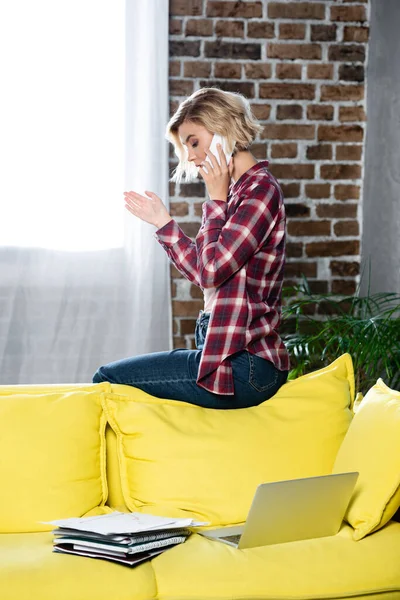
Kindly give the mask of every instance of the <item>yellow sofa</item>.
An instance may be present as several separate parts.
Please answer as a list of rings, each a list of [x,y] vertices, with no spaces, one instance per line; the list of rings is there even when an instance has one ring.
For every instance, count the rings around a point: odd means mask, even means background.
[[[400,600],[400,523],[393,519],[400,503],[400,395],[379,380],[363,399],[355,394],[351,356],[343,355],[328,367],[285,384],[273,398],[257,407],[232,411],[219,411],[152,397],[130,386],[95,384],[0,386],[0,600],[289,600],[354,598]],[[243,550],[238,550],[195,533],[184,543],[133,569],[106,561],[53,553],[51,527],[44,522],[58,518],[102,514],[116,509],[177,516],[190,515],[214,525],[243,523],[257,484],[262,482],[358,469],[361,475],[340,532],[334,536]]]

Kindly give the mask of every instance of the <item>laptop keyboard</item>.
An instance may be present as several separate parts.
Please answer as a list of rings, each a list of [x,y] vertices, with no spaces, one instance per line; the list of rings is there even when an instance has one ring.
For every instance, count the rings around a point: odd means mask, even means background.
[[[238,544],[241,538],[241,534],[237,535],[238,534],[234,535],[220,536],[220,538],[218,539],[225,540],[231,542],[235,544]]]

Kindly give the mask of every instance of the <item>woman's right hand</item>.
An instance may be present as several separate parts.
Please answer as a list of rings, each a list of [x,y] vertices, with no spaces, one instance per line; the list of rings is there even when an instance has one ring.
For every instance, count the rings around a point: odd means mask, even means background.
[[[169,214],[165,206],[159,197],[154,193],[149,191],[145,191],[146,196],[143,196],[135,192],[132,191],[128,192],[124,192],[125,208],[135,216],[146,222],[155,226],[159,229],[169,222],[172,218]]]

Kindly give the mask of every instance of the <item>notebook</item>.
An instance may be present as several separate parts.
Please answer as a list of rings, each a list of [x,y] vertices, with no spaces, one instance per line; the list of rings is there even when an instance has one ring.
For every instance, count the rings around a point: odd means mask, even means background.
[[[339,530],[352,495],[359,472],[343,473],[274,482],[260,484],[257,488],[245,524],[237,526],[217,528],[199,532],[204,536],[220,541],[241,549],[313,538],[335,535]]]

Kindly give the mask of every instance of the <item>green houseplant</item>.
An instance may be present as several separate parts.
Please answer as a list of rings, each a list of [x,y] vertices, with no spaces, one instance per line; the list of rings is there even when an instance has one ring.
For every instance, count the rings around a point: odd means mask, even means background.
[[[284,288],[283,293],[282,322],[281,335],[291,357],[292,369],[289,375],[289,380],[327,365],[346,351],[352,356],[356,381],[356,390],[365,394],[378,378],[382,377],[386,384],[394,389],[400,389],[400,295],[393,293],[369,293],[361,297],[359,285],[355,294],[351,296],[339,297],[333,294],[312,294],[307,279],[303,277],[303,281],[298,285]]]

